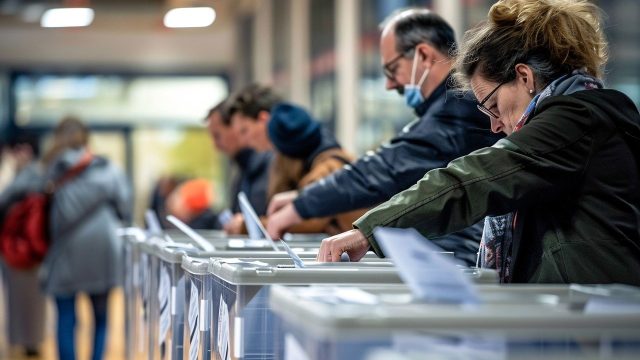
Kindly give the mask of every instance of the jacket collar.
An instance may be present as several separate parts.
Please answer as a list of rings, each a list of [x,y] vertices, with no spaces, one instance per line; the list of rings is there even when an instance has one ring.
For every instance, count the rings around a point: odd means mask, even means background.
[[[252,157],[255,152],[253,149],[249,148],[246,148],[239,150],[237,154],[233,157],[235,161],[241,169],[244,170],[250,165],[250,162]]]
[[[450,78],[450,74],[435,88],[431,95],[427,98],[419,105],[414,109],[414,113],[419,117],[422,117],[428,110],[432,106],[435,101],[446,93],[446,85]]]

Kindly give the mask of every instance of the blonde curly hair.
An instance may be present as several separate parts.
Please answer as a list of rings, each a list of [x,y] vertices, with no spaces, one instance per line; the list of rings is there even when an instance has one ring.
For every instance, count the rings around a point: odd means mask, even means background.
[[[604,67],[608,58],[608,48],[602,27],[603,12],[595,5],[585,0],[500,0],[491,7],[488,14],[488,20],[476,28],[466,32],[462,43],[456,54],[456,80],[461,87],[468,87],[469,78],[478,71],[486,79],[498,83],[512,81],[515,77],[514,66],[519,63],[524,63],[530,66],[536,75],[538,84],[543,87],[558,76],[580,69],[595,77],[602,77]]]

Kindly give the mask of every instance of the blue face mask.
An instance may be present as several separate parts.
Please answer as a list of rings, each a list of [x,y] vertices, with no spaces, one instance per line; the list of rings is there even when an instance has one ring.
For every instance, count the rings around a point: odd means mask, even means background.
[[[426,69],[422,75],[418,83],[415,83],[415,78],[417,67],[418,52],[419,51],[415,50],[414,55],[411,78],[411,83],[404,85],[404,96],[406,104],[411,107],[415,108],[422,104],[425,100],[421,92],[421,88],[424,82],[425,82],[430,71],[430,68]]]

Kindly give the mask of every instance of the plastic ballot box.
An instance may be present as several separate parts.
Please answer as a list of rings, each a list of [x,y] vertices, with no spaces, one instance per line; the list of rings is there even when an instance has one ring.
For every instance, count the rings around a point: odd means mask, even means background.
[[[304,259],[304,268],[295,267],[292,260],[270,259],[213,259],[209,262],[208,275],[200,275],[194,279],[190,293],[194,295],[200,290],[201,311],[200,318],[207,318],[206,324],[199,323],[201,332],[199,350],[191,349],[191,353],[199,352],[200,356],[191,358],[238,359],[271,359],[278,354],[275,337],[279,323],[272,313],[268,301],[271,285],[276,284],[399,284],[401,281],[394,266],[388,262],[364,260],[358,263],[341,262],[320,264]],[[495,282],[495,274],[487,276],[480,272],[468,275],[483,281],[489,279]],[[195,315],[196,302],[192,301],[188,311]],[[192,337],[195,323],[191,323]]]
[[[139,301],[141,305],[141,310],[146,316],[142,319],[140,335],[144,339],[149,359],[182,359],[183,353],[183,341],[185,285],[186,281],[182,263],[183,257],[187,256],[207,262],[209,258],[243,257],[252,258],[289,258],[288,254],[283,251],[273,251],[270,245],[266,250],[261,246],[255,246],[255,241],[248,239],[232,239],[232,246],[225,246],[229,241],[224,241],[212,251],[205,251],[183,243],[149,242],[142,244],[140,248],[145,258],[142,262],[145,266],[144,270],[149,272],[144,276],[145,282]],[[295,250],[303,258],[315,258],[317,250],[309,251],[303,247]]]
[[[615,285],[591,286],[563,285],[479,285],[476,290],[481,302],[474,304],[428,303],[417,301],[406,287],[366,286],[362,287],[280,286],[273,287],[269,303],[281,324],[277,339],[283,341],[275,346],[281,351],[276,358],[287,359],[376,359],[375,354],[403,353],[409,358],[464,359],[525,359],[530,358],[559,359],[586,358],[637,359],[640,354],[640,288]]]

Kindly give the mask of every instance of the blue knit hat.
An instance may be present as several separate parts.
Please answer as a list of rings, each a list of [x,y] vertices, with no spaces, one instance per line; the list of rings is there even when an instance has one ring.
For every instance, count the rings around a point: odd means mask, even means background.
[[[268,123],[268,133],[271,141],[279,152],[287,156],[297,158],[305,158],[313,152],[321,143],[321,131],[320,124],[311,118],[308,112],[300,107],[287,103],[279,103],[274,106],[271,111],[271,117]]]

